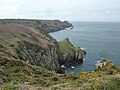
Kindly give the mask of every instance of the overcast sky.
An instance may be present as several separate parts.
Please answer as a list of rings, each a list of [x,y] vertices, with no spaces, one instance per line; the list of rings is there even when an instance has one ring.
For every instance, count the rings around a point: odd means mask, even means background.
[[[56,19],[72,21],[120,21],[120,0],[0,0],[0,18],[23,18],[48,19]]]

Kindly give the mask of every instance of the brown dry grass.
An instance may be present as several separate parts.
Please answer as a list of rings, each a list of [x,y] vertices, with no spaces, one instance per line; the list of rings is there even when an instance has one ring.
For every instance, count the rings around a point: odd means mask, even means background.
[[[20,25],[22,24],[11,23],[8,23],[4,24],[0,24],[0,40],[7,41],[5,40],[9,41],[14,42],[21,40],[28,41],[31,43],[35,43],[39,45],[44,48],[48,48],[49,45],[55,45],[48,39],[50,38],[48,38],[44,35],[38,30],[36,28],[36,30],[33,28],[28,26]]]

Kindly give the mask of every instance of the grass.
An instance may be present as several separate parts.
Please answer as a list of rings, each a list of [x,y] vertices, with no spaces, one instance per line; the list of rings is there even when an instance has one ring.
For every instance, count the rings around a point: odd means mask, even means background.
[[[67,37],[65,40],[64,38],[64,40],[59,42],[60,52],[61,50],[62,54],[65,54],[66,56],[71,52],[75,52],[75,48],[69,40]]]
[[[69,40],[67,37],[66,39],[65,39],[62,41],[61,41],[58,43],[60,52],[60,58],[59,62],[60,60],[60,65],[64,65],[63,64],[67,66],[70,66],[66,64],[71,64],[71,62],[72,62],[75,55],[75,48]]]
[[[19,83],[28,82],[30,79],[30,82],[33,78],[42,77],[49,77],[55,74],[51,72],[44,69],[45,68],[37,67],[33,66],[26,63],[20,60],[16,60],[12,58],[0,57],[0,67],[2,72],[0,73],[2,77],[1,78],[4,83],[8,82]],[[5,76],[6,78],[8,80],[5,80]]]
[[[11,84],[5,84],[0,90],[19,90],[19,87]]]
[[[71,66],[74,65],[72,66],[79,64],[83,62],[83,59],[85,55],[84,50],[83,52],[80,48],[80,46],[73,47],[75,46],[73,45],[72,44],[69,40],[68,38],[65,39],[59,42],[58,43],[60,51],[60,58],[59,62],[60,60],[60,65],[65,65],[67,67]]]
[[[114,79],[110,81],[109,84],[109,90],[120,90],[120,80],[116,79]]]
[[[27,84],[27,88],[35,88],[35,90],[39,90],[36,88],[39,88],[45,90],[64,90],[65,88],[69,90],[89,90],[119,90],[120,82],[120,80],[115,78],[114,77],[114,81],[111,77],[108,76],[110,75],[99,76],[99,74],[95,73],[82,72],[79,74],[58,74],[54,72],[49,71],[41,67],[34,66],[26,63],[23,61],[8,57],[0,56],[0,81],[2,84],[1,90],[22,90],[19,88],[25,88]]]

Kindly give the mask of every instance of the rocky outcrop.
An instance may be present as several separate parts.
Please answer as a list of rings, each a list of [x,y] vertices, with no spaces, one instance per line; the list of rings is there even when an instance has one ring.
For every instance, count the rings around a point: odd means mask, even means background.
[[[103,58],[99,61],[98,62],[96,65],[96,67],[95,72],[101,74],[105,75],[109,74],[112,75],[120,72],[120,69],[112,63],[112,61],[108,59]]]
[[[64,39],[64,40],[59,42],[60,54],[60,58],[59,62],[60,60],[60,65],[64,65],[68,67],[69,66],[82,63],[83,61],[83,59],[85,55],[85,51],[81,50],[80,46],[78,46],[74,47],[71,42],[70,42],[68,38]]]

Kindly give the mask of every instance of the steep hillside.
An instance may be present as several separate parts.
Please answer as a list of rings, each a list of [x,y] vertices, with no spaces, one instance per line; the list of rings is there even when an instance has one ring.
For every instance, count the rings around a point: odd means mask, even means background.
[[[41,66],[46,68],[50,70],[54,70],[54,71],[59,69],[58,59],[56,46],[53,41],[52,41],[40,32],[38,31],[40,30],[35,30],[34,28],[27,26],[26,26],[19,24],[11,23],[7,23],[5,24],[0,24],[0,54],[4,55],[5,56],[13,57],[17,59],[24,60],[26,62],[36,66]]]
[[[113,74],[108,75],[104,74],[100,74],[95,72],[80,72],[80,74],[59,74],[52,72],[49,71],[39,66],[40,67],[34,66],[29,64],[24,62],[25,61],[18,60],[11,57],[8,57],[0,56],[0,90],[119,90],[120,86],[120,72],[117,72]],[[117,69],[118,71],[118,68],[115,66],[113,66],[117,68],[114,69],[115,68],[110,68],[115,71]],[[110,64],[111,66],[111,63]]]

